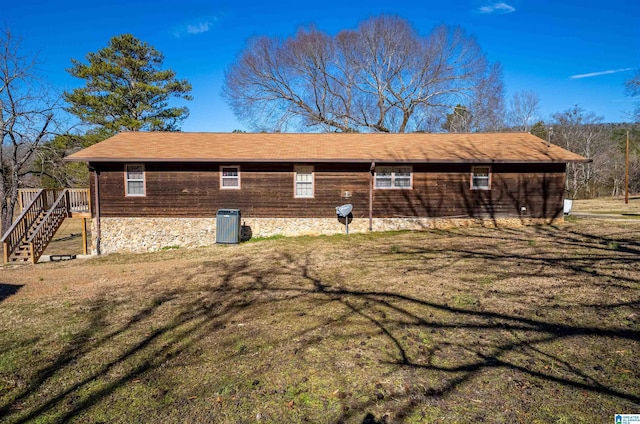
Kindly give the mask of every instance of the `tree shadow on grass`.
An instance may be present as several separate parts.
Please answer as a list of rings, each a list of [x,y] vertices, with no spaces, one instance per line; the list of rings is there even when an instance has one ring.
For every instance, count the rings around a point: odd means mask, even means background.
[[[3,283],[0,283],[0,302],[1,302],[11,296],[16,294],[23,286],[24,285],[19,285]]]
[[[82,378],[47,397],[37,407],[31,408],[23,415],[14,421],[22,424],[62,406],[62,412],[55,413],[56,421],[65,422],[92,405],[98,402],[126,383],[150,370],[158,367],[191,346],[208,331],[214,330],[217,325],[211,323],[219,312],[207,305],[198,305],[191,310],[179,310],[168,322],[158,328],[150,328],[135,335],[125,346],[119,347],[114,355],[109,345],[115,340],[132,332],[138,332],[140,326],[145,324],[165,302],[169,302],[184,293],[178,289],[153,298],[148,306],[143,307],[122,324],[114,327],[107,322],[113,304],[102,299],[96,299],[91,306],[90,320],[82,331],[74,335],[72,341],[59,353],[54,361],[39,369],[34,378],[11,403],[0,407],[0,417],[9,413],[11,409],[21,409],[20,404],[35,394],[44,384],[48,384],[66,373],[78,372],[77,367],[79,361],[100,351],[108,352],[106,361],[102,361]],[[126,371],[113,378],[109,375],[125,363],[131,363]],[[103,378],[108,382],[92,389],[93,382]],[[88,391],[84,396],[78,396],[77,392]],[[159,341],[170,334],[168,342]]]
[[[314,367],[309,351],[325,351],[335,363],[355,354],[344,349],[357,345],[359,362],[362,355],[376,358],[371,378],[402,380],[401,386],[369,388],[360,382],[357,400],[339,392],[336,402],[343,407],[337,411],[330,408],[319,412],[326,422],[386,422],[375,417],[374,411],[391,410],[394,422],[409,418],[426,406],[455,395],[492,372],[517,373],[519,384],[537,384],[605,397],[630,409],[640,404],[637,385],[625,386],[585,361],[575,363],[562,350],[584,342],[635,346],[640,339],[637,323],[622,324],[612,319],[602,323],[563,320],[573,310],[604,310],[609,317],[638,306],[638,273],[619,273],[636,260],[633,240],[618,242],[625,250],[613,250],[605,243],[589,241],[601,236],[541,227],[538,232],[549,241],[564,233],[561,243],[567,254],[550,253],[547,246],[529,246],[526,230],[501,230],[439,233],[455,240],[442,249],[430,243],[429,233],[399,242],[399,248],[383,252],[361,244],[352,270],[319,261],[314,252],[301,248],[271,250],[260,258],[242,252],[178,269],[171,275],[159,272],[147,279],[144,290],[153,295],[139,303],[128,303],[115,293],[106,292],[89,302],[85,325],[53,358],[35,371],[24,388],[15,388],[0,410],[8,422],[23,423],[48,415],[58,422],[76,419],[138,380],[150,381],[166,371],[176,358],[195,357],[207,346],[207,341],[231,325],[240,339],[229,339],[224,355],[229,368],[239,361],[260,361],[248,347],[251,337],[267,337],[270,346],[291,346],[277,353],[296,351],[290,359],[300,366]],[[593,284],[606,284],[602,289],[629,297],[625,302],[607,295],[589,303],[570,299],[567,305],[556,305],[544,294],[531,297],[550,310],[522,312],[493,306],[504,294],[500,284],[514,278],[535,278],[556,279],[574,292]],[[496,277],[488,289],[469,283],[474,301],[454,296],[460,288],[444,286],[442,295],[422,296],[420,291],[389,283],[402,276],[412,285],[436,286],[441,273],[465,274],[467,263],[475,264],[475,269],[508,269],[508,273]],[[249,314],[273,311],[273,325],[282,329],[274,334],[242,333],[247,315],[261,321],[264,317]],[[337,368],[322,371],[347,387],[356,370]],[[359,276],[377,265],[380,275],[366,284]],[[272,419],[303,419],[283,404],[282,413]],[[481,238],[487,247],[475,250],[468,247],[468,237]],[[184,283],[177,289],[171,281],[179,276]],[[121,420],[136,421],[135,410]],[[290,320],[296,320],[298,325],[287,330]],[[236,417],[239,422],[252,418],[248,415]],[[218,378],[224,379],[227,370],[220,370]],[[608,287],[604,278],[613,279]]]

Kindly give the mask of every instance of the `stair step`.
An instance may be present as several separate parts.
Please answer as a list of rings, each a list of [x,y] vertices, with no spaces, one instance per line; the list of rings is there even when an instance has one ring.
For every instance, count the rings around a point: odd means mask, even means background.
[[[19,264],[20,263],[30,263],[33,259],[31,252],[31,248],[28,242],[26,241],[36,234],[36,229],[45,222],[44,218],[51,209],[41,211],[22,235],[22,239],[19,245],[15,247],[14,251],[9,253],[8,262]],[[38,251],[42,247],[46,246],[59,228],[61,224],[68,215],[68,213],[60,215],[58,210],[51,221],[47,226],[43,228],[41,233],[38,237],[44,244],[37,247]],[[37,251],[33,253],[38,257],[44,252]]]
[[[19,258],[11,257],[10,259],[9,257],[9,262],[16,263],[25,263],[30,261],[30,259],[29,257],[23,258]]]

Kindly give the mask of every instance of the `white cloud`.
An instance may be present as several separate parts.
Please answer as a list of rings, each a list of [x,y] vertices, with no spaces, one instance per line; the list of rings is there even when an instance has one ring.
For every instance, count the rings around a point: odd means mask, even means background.
[[[481,7],[478,9],[480,13],[485,14],[491,14],[495,13],[500,14],[506,14],[510,13],[515,12],[516,9],[512,6],[508,4],[503,2],[494,3],[493,4]]]
[[[570,79],[578,79],[587,78],[605,75],[629,71],[635,69],[633,68],[621,68],[623,69],[609,70],[596,72],[581,74],[570,76]]]
[[[186,26],[186,32],[189,34],[195,35],[209,31],[211,25],[213,25],[208,21],[204,21],[206,22],[202,22],[195,24],[190,24]]]
[[[183,25],[179,27],[174,30],[173,34],[176,38],[180,38],[184,36],[198,35],[209,31],[213,29],[218,19],[217,17],[208,17],[210,18],[203,19]]]

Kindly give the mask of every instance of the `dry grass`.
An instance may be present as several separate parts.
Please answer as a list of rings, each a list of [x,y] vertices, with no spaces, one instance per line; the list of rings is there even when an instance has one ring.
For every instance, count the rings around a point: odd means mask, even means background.
[[[627,214],[640,214],[640,196],[634,195],[636,196],[630,196],[628,203],[625,203],[624,196],[615,198],[603,198],[583,200],[575,200],[573,203],[573,211],[577,212],[598,213]]]
[[[0,420],[7,422],[282,422],[361,423],[402,422],[608,422],[615,413],[637,412],[640,407],[640,222],[613,222],[605,227],[600,222],[581,220],[564,225],[510,229],[477,229],[282,239],[140,255],[112,255],[90,260],[3,269],[0,292],[0,352]]]
[[[66,219],[61,226],[48,246],[44,253],[46,255],[77,255],[83,253],[82,240],[82,226],[81,219]],[[87,220],[88,240],[91,240],[90,230],[91,226],[90,220]]]

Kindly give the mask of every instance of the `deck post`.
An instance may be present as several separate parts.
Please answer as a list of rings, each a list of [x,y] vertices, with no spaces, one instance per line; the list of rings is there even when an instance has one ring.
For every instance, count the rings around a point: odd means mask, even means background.
[[[83,251],[83,255],[87,255],[87,229],[86,218],[82,218],[82,241]]]
[[[33,242],[31,242],[30,244],[29,242],[30,259],[31,263],[35,265],[37,263],[37,259],[35,258],[34,249],[35,251]]]

